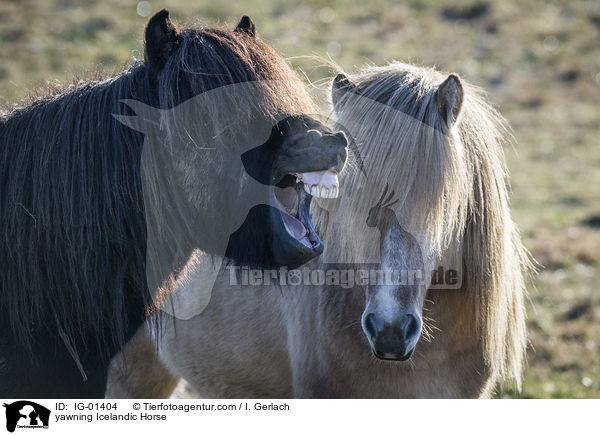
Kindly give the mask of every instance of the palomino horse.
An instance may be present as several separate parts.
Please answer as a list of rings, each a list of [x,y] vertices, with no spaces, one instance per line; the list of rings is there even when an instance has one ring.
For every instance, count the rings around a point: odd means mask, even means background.
[[[394,398],[440,397],[488,397],[498,382],[509,379],[520,382],[526,340],[523,273],[529,262],[508,209],[507,178],[501,145],[508,136],[503,118],[485,102],[480,92],[452,74],[445,76],[433,70],[394,62],[384,67],[370,67],[350,77],[340,74],[333,81],[332,98],[338,126],[344,128],[354,140],[361,156],[342,173],[341,197],[333,202],[322,202],[312,207],[313,222],[325,241],[325,252],[307,264],[304,282],[298,270],[275,281],[263,274],[236,268],[230,261],[215,284],[210,302],[203,312],[187,320],[165,319],[161,335],[143,327],[125,351],[124,357],[113,361],[107,395],[145,397],[169,395],[178,377],[186,379],[203,397],[351,397]],[[419,281],[371,279],[373,265],[385,274],[412,270]],[[440,284],[435,272],[452,277]],[[358,279],[345,279],[353,272]],[[318,277],[324,270],[326,282]]]

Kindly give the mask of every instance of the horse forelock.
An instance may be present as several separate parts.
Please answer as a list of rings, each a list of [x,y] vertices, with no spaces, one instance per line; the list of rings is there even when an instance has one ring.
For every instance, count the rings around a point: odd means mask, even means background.
[[[337,245],[336,252],[354,253],[371,243],[372,234],[363,230],[354,232],[352,237],[343,237],[335,231],[365,223],[355,216],[367,216],[368,209],[379,197],[387,183],[392,187],[400,200],[393,208],[401,223],[432,253],[443,257],[447,249],[455,245],[461,248],[464,274],[463,289],[469,293],[473,305],[462,309],[476,311],[489,369],[496,375],[515,379],[519,386],[526,342],[524,316],[524,288],[523,271],[531,267],[508,208],[507,178],[502,145],[511,140],[510,131],[501,115],[486,102],[480,89],[463,82],[464,99],[458,122],[449,129],[437,110],[436,89],[446,76],[434,70],[394,62],[384,67],[369,67],[349,77],[356,89],[346,93],[335,103],[336,122],[350,131],[365,162],[366,174],[350,166],[342,180],[345,201],[341,202],[329,243]]]
[[[465,212],[470,196],[471,178],[462,143],[454,129],[449,132],[436,107],[434,82],[431,77],[418,77],[405,71],[385,70],[381,68],[372,68],[352,77],[357,87],[357,93],[347,93],[338,103],[336,110],[338,124],[348,130],[357,144],[358,153],[365,164],[364,175],[354,167],[350,167],[344,177],[343,189],[349,199],[343,203],[351,212],[342,215],[353,219],[355,215],[368,211],[388,183],[394,189],[399,200],[393,208],[402,225],[435,253],[444,249],[464,227],[466,218]],[[362,241],[354,239],[340,241],[363,245]],[[360,220],[354,220],[357,225],[365,224]]]

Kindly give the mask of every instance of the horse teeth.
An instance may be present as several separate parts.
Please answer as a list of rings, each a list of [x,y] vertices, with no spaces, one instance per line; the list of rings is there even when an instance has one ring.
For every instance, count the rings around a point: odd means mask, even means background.
[[[316,184],[314,185],[303,183],[303,187],[305,192],[317,198],[330,199],[339,197],[339,186],[335,184],[331,185]]]

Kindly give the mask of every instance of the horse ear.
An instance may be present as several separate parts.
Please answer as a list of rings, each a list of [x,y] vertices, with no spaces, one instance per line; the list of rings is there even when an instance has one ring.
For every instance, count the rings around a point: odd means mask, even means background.
[[[256,27],[254,23],[250,17],[246,15],[244,15],[234,30],[234,32],[244,32],[253,37],[257,36],[256,35]]]
[[[332,101],[335,107],[342,97],[346,92],[354,90],[356,87],[356,85],[350,81],[348,77],[344,73],[339,73],[334,79],[332,85]]]
[[[439,113],[445,121],[448,126],[451,126],[458,118],[462,106],[464,93],[462,83],[458,75],[454,74],[450,74],[448,77],[439,87],[436,94]]]
[[[177,29],[170,19],[167,9],[163,9],[150,18],[146,26],[145,33],[145,59],[150,69],[155,75],[161,71],[169,57],[179,42],[178,33]]]

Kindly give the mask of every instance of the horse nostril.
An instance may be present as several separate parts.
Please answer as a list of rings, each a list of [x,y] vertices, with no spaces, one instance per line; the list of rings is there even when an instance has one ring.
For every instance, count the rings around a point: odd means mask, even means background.
[[[376,317],[374,313],[369,313],[365,318],[364,325],[365,331],[370,338],[374,340],[376,339],[381,329],[381,326]]]
[[[403,332],[405,342],[406,341],[410,341],[419,335],[421,326],[418,318],[411,314],[407,314],[403,320],[401,328]]]

